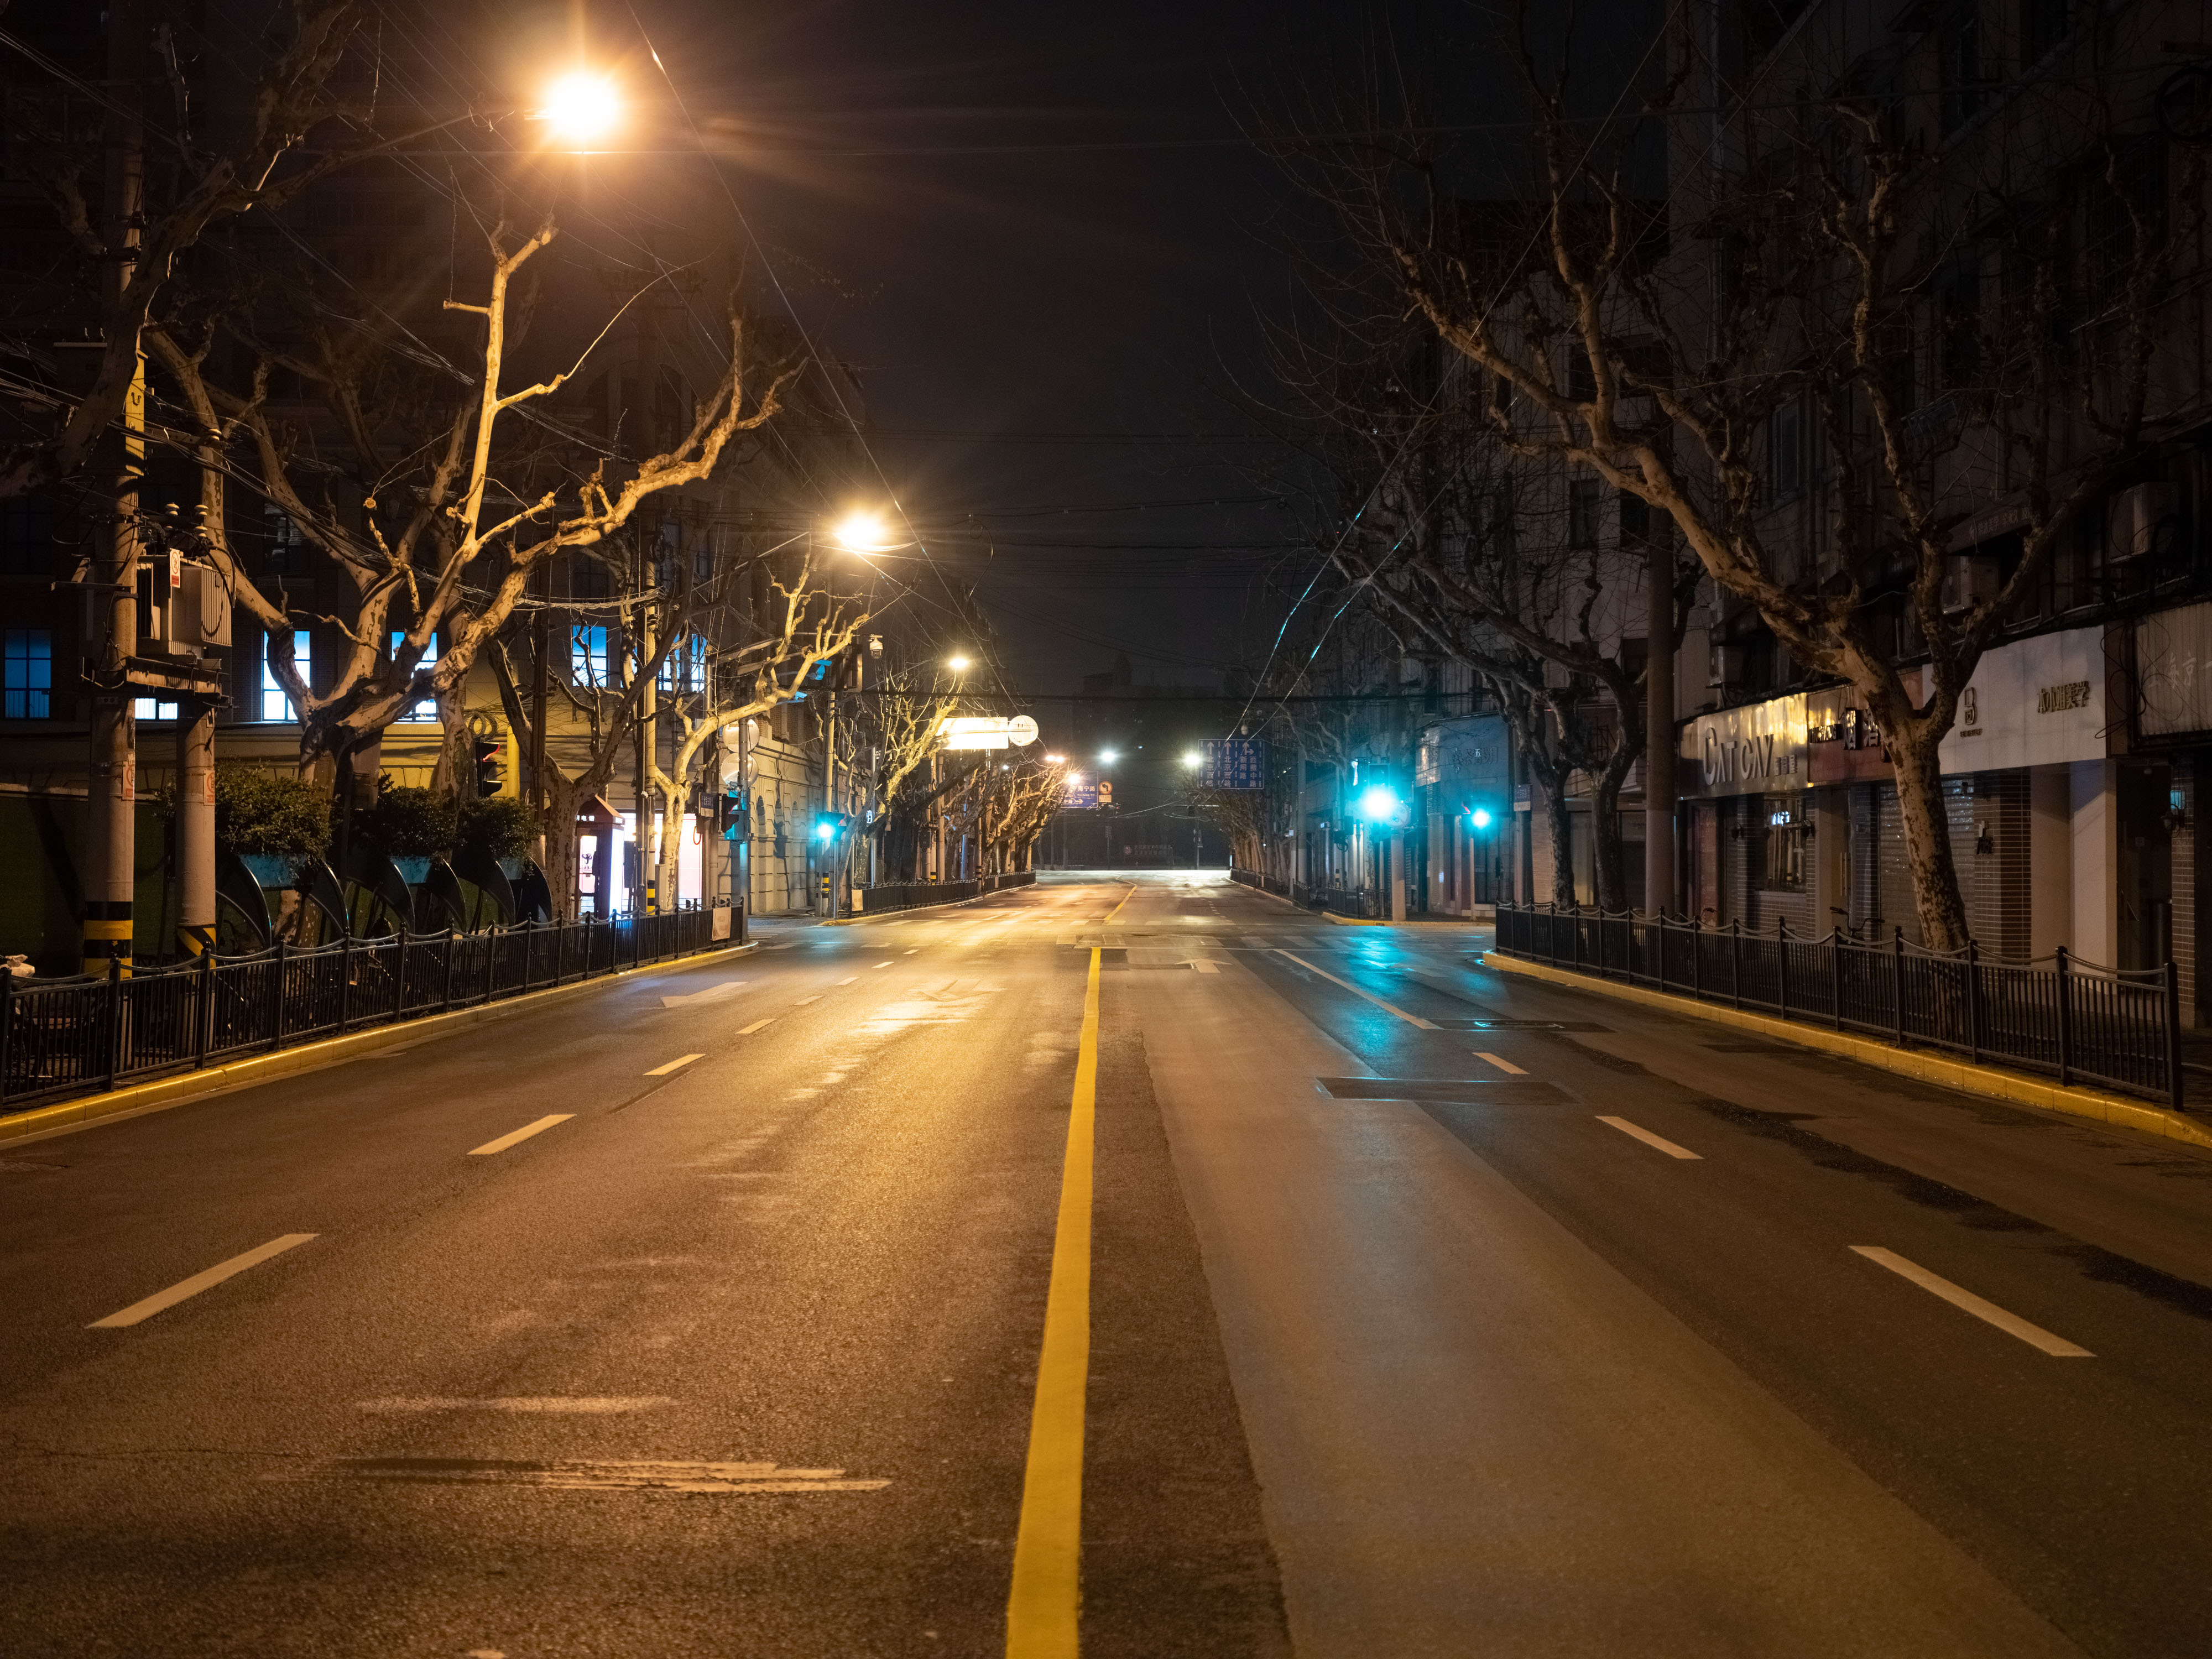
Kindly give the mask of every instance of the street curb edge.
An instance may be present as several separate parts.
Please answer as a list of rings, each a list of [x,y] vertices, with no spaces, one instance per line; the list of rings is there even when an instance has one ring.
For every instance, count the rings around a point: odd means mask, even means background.
[[[1735,1027],[1970,1094],[2065,1114],[2212,1149],[2212,1129],[2180,1113],[2100,1091],[2059,1085],[2016,1073],[1747,1012],[1589,977],[1492,953],[1483,956],[1482,965],[1549,983]]]

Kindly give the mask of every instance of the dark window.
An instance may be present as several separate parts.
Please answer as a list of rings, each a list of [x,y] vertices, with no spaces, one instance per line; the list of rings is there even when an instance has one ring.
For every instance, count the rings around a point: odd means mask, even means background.
[[[1649,545],[1650,532],[1650,508],[1640,496],[1624,492],[1619,495],[1619,526],[1620,544],[1625,548],[1642,548]]]
[[[264,510],[264,526],[267,540],[265,568],[270,574],[304,574],[303,555],[306,544],[296,524],[288,515],[272,507]]]
[[[1586,402],[1594,399],[1596,394],[1594,372],[1588,355],[1580,344],[1571,344],[1568,349],[1567,365],[1566,395],[1571,399]]]
[[[2115,149],[2107,161],[2093,157],[2089,164],[2093,171],[2085,229],[2089,278],[2101,289],[2125,283],[2136,261],[2162,243],[2166,228],[2166,167],[2164,142],[2154,137],[2130,142]],[[2105,303],[2112,296],[2092,296],[2094,303]]]
[[[2071,31],[2073,18],[2073,0],[2023,0],[2022,19],[2027,62],[2033,65],[2063,40]]]
[[[1803,490],[1804,416],[1802,402],[1795,398],[1777,407],[1768,419],[1768,434],[1770,500],[1778,502],[1796,499]]]
[[[0,708],[7,719],[44,719],[52,717],[52,636],[50,629],[10,629],[4,630],[4,707]]]
[[[1591,479],[1571,480],[1569,500],[1569,545],[1577,549],[1591,549],[1598,545],[1599,520],[1602,486],[1598,481]]]
[[[1954,264],[1942,276],[1936,285],[1937,360],[1943,389],[1953,390],[1972,386],[1981,363],[1981,278],[1978,261],[1967,260]]]
[[[35,576],[52,574],[54,530],[54,520],[51,501],[40,494],[0,500],[0,574]]]
[[[1984,106],[1988,94],[1978,0],[1960,0],[1948,9],[1937,23],[1942,131],[1948,135],[1974,116]]]
[[[1492,410],[1501,416],[1510,415],[1514,402],[1514,388],[1511,380],[1501,374],[1492,380],[1491,390],[1491,404]]]

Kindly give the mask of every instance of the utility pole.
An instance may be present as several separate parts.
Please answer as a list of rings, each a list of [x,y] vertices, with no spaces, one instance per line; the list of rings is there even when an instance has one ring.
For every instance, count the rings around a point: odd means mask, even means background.
[[[546,731],[550,692],[550,567],[541,580],[544,601],[536,615],[533,631],[534,670],[532,693],[532,729],[528,757],[531,805],[541,830],[541,849],[546,843],[544,821],[550,796],[546,776]]]
[[[641,602],[638,609],[639,626],[637,655],[639,672],[646,676],[639,703],[635,791],[636,842],[639,871],[638,892],[632,907],[641,914],[659,909],[657,886],[658,860],[654,855],[653,831],[653,776],[657,766],[657,702],[658,675],[651,663],[656,647],[653,615],[650,604]]]
[[[142,354],[126,399],[123,434],[107,435],[103,447],[117,457],[111,511],[100,533],[92,602],[90,744],[82,945],[82,969],[88,974],[107,974],[115,962],[126,975],[131,968],[135,876],[135,749],[129,666],[137,651],[137,511],[144,452],[145,383]],[[104,285],[108,327],[119,326],[124,294],[134,273],[143,232],[143,20],[141,0],[112,0],[108,11],[107,84],[102,214],[108,268]]]
[[[1644,908],[1656,915],[1674,908],[1676,781],[1674,724],[1675,711],[1673,597],[1674,559],[1671,521],[1655,514],[1647,552],[1647,700],[1644,769],[1645,851]]]
[[[214,733],[217,702],[212,697],[181,697],[176,738],[177,757],[175,855],[179,883],[179,942],[194,957],[215,949],[217,917],[216,884]]]

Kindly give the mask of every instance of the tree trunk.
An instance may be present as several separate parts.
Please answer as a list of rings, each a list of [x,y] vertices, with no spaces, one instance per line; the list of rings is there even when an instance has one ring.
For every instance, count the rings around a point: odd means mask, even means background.
[[[1970,933],[1953,855],[1940,769],[1939,733],[1931,729],[1913,732],[1909,726],[1905,732],[1883,733],[1895,775],[1905,843],[1923,944],[1930,950],[1955,951],[1965,948]]]
[[[1547,780],[1534,780],[1532,768],[1532,781],[1543,796],[1546,813],[1554,849],[1554,868],[1552,884],[1553,902],[1560,908],[1571,908],[1576,904],[1573,881],[1571,820],[1562,775]]]
[[[541,870],[548,884],[552,919],[556,921],[572,919],[579,913],[577,809],[585,792],[560,774],[559,769],[549,763],[544,781],[545,817],[542,829],[544,854]]]
[[[1631,908],[1626,879],[1626,865],[1619,799],[1626,776],[1641,749],[1620,749],[1595,775],[1592,810],[1595,877],[1598,908],[1616,913]]]
[[[662,825],[656,883],[661,910],[672,911],[679,908],[679,872],[686,792],[681,782],[672,778],[665,781],[658,791],[661,803]]]

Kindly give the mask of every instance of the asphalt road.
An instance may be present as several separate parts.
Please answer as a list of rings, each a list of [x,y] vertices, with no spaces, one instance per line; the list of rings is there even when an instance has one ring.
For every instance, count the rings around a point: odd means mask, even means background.
[[[1100,967],[1080,1549],[1082,1650],[1088,1655],[2199,1656],[2211,1644],[2212,1158],[2185,1148],[1966,1097],[1480,966],[1475,929],[1333,927],[1261,895],[1188,876],[1054,882],[964,907],[840,927],[771,927],[756,953],[654,974],[402,1050],[0,1152],[0,1654],[805,1656],[1003,1653],[1090,965]]]

